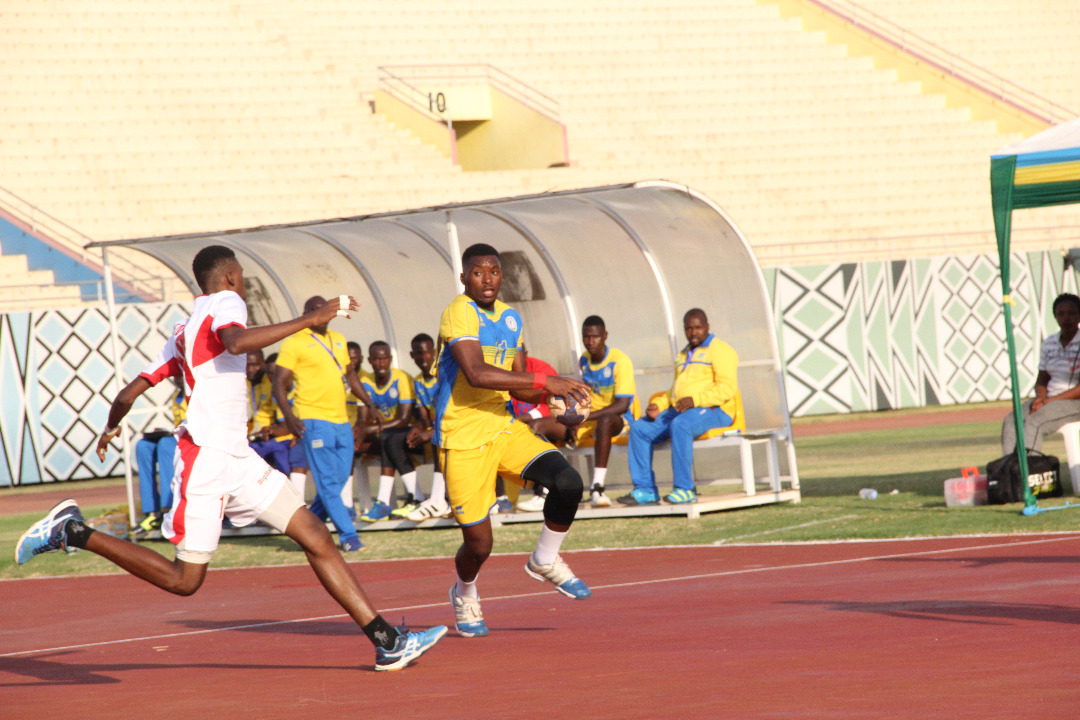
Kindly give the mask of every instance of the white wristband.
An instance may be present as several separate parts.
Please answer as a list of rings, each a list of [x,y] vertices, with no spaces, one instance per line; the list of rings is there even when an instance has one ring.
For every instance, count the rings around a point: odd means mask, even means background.
[[[533,419],[538,419],[542,417],[542,412],[538,408],[534,408],[528,411],[528,416]]]
[[[103,432],[103,435],[109,435],[115,432],[118,429],[118,425],[117,427],[111,427],[107,425],[106,426]]]
[[[349,318],[348,310],[350,303],[350,299],[348,295],[339,295],[339,308],[337,311],[337,316],[342,317]]]

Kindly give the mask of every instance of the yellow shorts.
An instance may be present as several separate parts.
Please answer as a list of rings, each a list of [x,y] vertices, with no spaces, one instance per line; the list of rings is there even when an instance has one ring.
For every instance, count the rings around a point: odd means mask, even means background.
[[[577,427],[576,432],[576,444],[580,447],[591,446],[595,444],[595,431],[597,422],[593,420],[586,420]],[[629,425],[623,417],[624,422],[623,426],[619,434],[613,437],[613,444],[626,444],[625,438],[628,437]]]
[[[555,451],[554,446],[536,435],[523,423],[514,421],[489,443],[479,448],[467,450],[438,449],[439,457],[454,515],[460,525],[472,525],[486,520],[496,500],[495,489],[496,475],[501,475],[505,481],[525,486],[521,474],[535,458],[546,452]]]

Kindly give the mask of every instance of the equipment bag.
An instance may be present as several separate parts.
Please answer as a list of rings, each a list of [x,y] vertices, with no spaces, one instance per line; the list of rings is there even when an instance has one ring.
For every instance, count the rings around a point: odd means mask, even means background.
[[[987,463],[987,500],[989,504],[1002,504],[1024,501],[1024,490],[1020,478],[1019,460],[1017,451]],[[1028,484],[1036,498],[1063,496],[1063,490],[1060,480],[1060,463],[1057,457],[1030,450],[1028,450]]]

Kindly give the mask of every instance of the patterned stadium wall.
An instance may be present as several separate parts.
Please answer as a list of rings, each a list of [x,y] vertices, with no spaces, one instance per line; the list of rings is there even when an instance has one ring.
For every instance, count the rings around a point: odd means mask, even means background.
[[[974,255],[765,269],[786,373],[789,405],[794,416],[1000,400],[1009,398],[1008,369],[996,255]],[[111,476],[121,472],[118,452],[102,465],[93,453],[98,432],[105,425],[109,404],[115,392],[107,315],[102,307],[0,314],[0,373],[5,395],[0,407],[0,487]],[[1048,252],[1013,255],[1012,272],[1015,335],[1022,392],[1027,395],[1033,386],[1039,345],[1045,334],[1056,331],[1049,303],[1062,291],[1076,292],[1076,273],[1064,271],[1061,254]],[[135,304],[122,306],[119,318],[124,382],[135,376],[153,357],[178,321],[191,311],[185,304]],[[171,420],[163,410],[132,418],[135,430],[168,426]],[[171,389],[161,385],[147,394],[151,401],[136,407],[165,404]]]
[[[793,416],[864,411],[1000,400],[1009,398],[1009,371],[996,255],[983,254],[890,261],[770,268],[764,270],[770,288],[782,356],[785,360],[788,401]],[[1064,271],[1060,252],[1013,254],[1011,276],[1014,331],[1021,391],[1026,396],[1033,388],[1040,343],[1045,335],[1058,330],[1049,305],[1061,291],[1076,292],[1076,273]]]
[[[97,436],[106,423],[110,403],[116,392],[108,318],[104,306],[0,314],[0,375],[3,379],[4,399],[0,406],[0,435],[4,461],[0,466],[0,487],[111,476],[120,473],[120,453],[112,453],[104,464],[94,454]],[[176,322],[187,316],[191,308],[183,304],[132,304],[122,306],[118,318],[123,384],[135,377],[160,349]],[[132,411],[132,428],[171,427],[171,418],[165,410],[150,410],[154,405],[164,405],[173,390],[162,384],[148,392]]]

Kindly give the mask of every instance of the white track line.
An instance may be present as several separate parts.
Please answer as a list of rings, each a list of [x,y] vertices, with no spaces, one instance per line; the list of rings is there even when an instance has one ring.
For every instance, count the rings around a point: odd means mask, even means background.
[[[769,572],[803,569],[893,559],[1042,544],[1080,539],[1080,535],[1073,534],[1066,536],[1015,542],[1005,542],[932,550],[867,556],[838,560],[833,560],[768,567],[747,568],[735,570],[593,586],[593,590],[611,589]],[[213,633],[346,618],[346,613],[332,615],[225,627],[70,645],[0,654],[0,658],[57,652],[95,647],[200,635]],[[521,599],[549,595],[551,590],[502,596],[484,597],[485,602]],[[442,607],[447,603],[441,602],[381,609],[383,614]],[[708,546],[684,546],[700,548]]]

